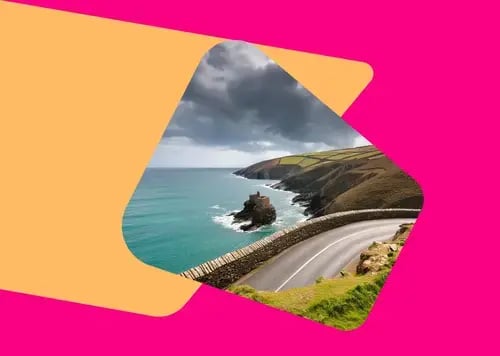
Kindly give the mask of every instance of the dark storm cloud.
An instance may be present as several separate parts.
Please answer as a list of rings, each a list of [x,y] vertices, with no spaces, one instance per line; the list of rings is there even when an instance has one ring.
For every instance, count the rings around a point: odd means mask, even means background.
[[[245,151],[258,151],[270,148],[254,143],[261,141],[274,143],[273,149],[285,150],[299,152],[305,149],[305,144],[313,142],[335,147],[352,146],[359,135],[334,113],[315,98],[289,75],[273,62],[268,61],[257,49],[243,43],[235,42],[227,42],[212,48],[199,65],[164,136],[184,136],[199,144],[229,147]]]
[[[223,45],[219,45],[214,47],[206,54],[206,63],[211,66],[217,69],[222,70],[223,70],[225,66],[229,64],[228,61],[227,49]]]

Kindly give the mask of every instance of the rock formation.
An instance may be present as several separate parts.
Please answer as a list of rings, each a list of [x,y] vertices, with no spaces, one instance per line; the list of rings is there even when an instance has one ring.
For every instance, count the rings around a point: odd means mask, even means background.
[[[357,275],[371,274],[373,275],[378,273],[382,270],[387,267],[387,265],[391,260],[395,261],[395,256],[400,252],[413,225],[414,224],[402,224],[399,229],[391,240],[383,242],[375,242],[366,250],[361,253],[359,262],[356,268]]]
[[[260,191],[255,194],[250,195],[248,200],[244,202],[244,209],[238,212],[230,214],[234,217],[233,223],[240,223],[246,221],[250,221],[250,223],[242,225],[240,229],[244,231],[252,231],[264,225],[272,224],[276,219],[276,211],[274,207],[270,202],[269,197],[260,195]]]

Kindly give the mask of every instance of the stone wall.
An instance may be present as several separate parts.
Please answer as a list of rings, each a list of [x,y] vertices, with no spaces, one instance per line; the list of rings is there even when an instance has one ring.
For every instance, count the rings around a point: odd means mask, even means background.
[[[335,213],[306,221],[288,229],[281,230],[241,249],[234,251],[190,269],[179,275],[219,288],[226,288],[268,260],[295,244],[321,233],[348,224],[368,220],[395,218],[417,218],[420,211],[419,209],[368,209]]]

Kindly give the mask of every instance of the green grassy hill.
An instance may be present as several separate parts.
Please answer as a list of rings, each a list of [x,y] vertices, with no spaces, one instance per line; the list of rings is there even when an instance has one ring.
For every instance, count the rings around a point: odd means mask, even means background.
[[[252,179],[272,179],[281,180],[273,187],[300,193],[294,200],[303,204],[307,213],[313,216],[319,216],[340,211],[373,208],[422,208],[423,198],[421,190],[417,183],[403,172],[383,154],[373,146],[364,146],[357,148],[307,153],[278,158],[257,163],[233,173]]]

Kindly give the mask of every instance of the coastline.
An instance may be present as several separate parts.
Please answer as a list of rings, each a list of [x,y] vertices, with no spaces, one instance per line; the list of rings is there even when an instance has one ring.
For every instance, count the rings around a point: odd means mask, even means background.
[[[309,219],[312,218],[307,212],[308,206],[309,208],[310,200],[301,199],[299,201],[295,198],[302,197],[303,193],[282,187],[283,181],[280,178],[277,183],[271,184],[262,184],[261,186],[271,190],[285,192],[293,193],[294,195],[290,201],[290,205],[299,207],[303,208],[302,214]],[[258,178],[252,179],[254,178],[248,178],[241,174],[237,174],[238,170],[230,173],[236,177],[249,180],[263,180]]]
[[[266,185],[269,190],[262,188],[264,184],[275,184],[277,180],[250,180],[231,174],[236,169],[224,169],[154,168],[147,169],[141,178],[140,186],[134,193],[123,216],[122,229],[126,244],[140,260],[159,268],[173,272],[179,272],[225,253],[245,246],[304,220],[301,208],[291,204],[291,200],[296,194],[275,190]],[[278,216],[274,224],[262,227],[253,231],[246,232],[231,225],[232,219],[224,215],[241,210],[244,198],[258,190],[270,196],[278,211]],[[180,258],[176,252],[183,249],[192,251],[188,256]]]
[[[303,208],[302,215],[304,215],[308,220],[316,217],[320,217],[321,215],[316,216],[308,212],[312,199],[313,193],[306,193],[294,190],[291,189],[285,186],[282,179],[279,179],[277,183],[271,184],[263,184],[262,186],[269,189],[277,191],[287,192],[295,194],[290,201],[290,205],[299,207]],[[241,174],[236,173],[242,169],[239,169],[231,173],[231,174],[239,178],[251,180],[263,180],[258,178],[248,178]]]

